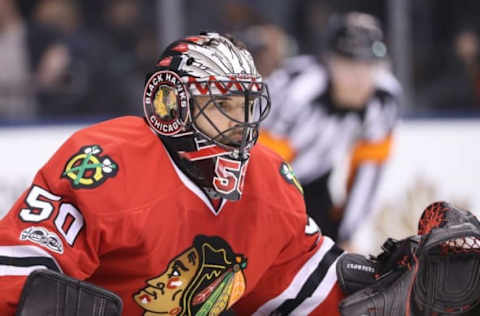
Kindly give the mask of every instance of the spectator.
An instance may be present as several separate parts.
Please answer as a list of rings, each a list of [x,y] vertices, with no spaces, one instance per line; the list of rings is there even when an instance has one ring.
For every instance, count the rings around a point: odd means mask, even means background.
[[[200,2],[195,0],[185,0],[186,14],[186,28],[187,32],[197,29],[202,29],[206,30],[211,29],[221,30],[224,32],[238,32],[246,28],[251,25],[262,24],[266,22],[267,18],[259,9],[259,5],[265,1],[255,1],[255,5],[251,1],[233,0],[213,0]],[[272,14],[276,10],[272,10],[268,13]]]
[[[36,113],[33,84],[33,69],[43,54],[45,49],[45,45],[38,45],[38,41],[32,42],[32,30],[21,17],[13,0],[0,0],[0,48],[2,52],[0,55],[0,66],[2,70],[0,73],[0,118],[5,119],[12,119],[29,118],[33,117]],[[43,37],[44,43],[48,42]]]
[[[296,49],[296,44],[280,26],[269,24],[262,24],[258,25],[253,25],[236,34],[247,46],[252,53],[258,70],[263,76],[268,77],[275,69],[279,68],[286,57],[291,55]]]
[[[138,1],[130,0],[112,0],[107,2],[103,13],[105,24],[99,36],[102,44],[101,68],[104,75],[101,91],[97,91],[101,94],[101,102],[103,109],[109,113],[137,114],[138,102],[141,98],[141,93],[143,85],[143,75],[157,53],[156,48],[156,40],[154,29],[149,21],[145,22],[140,20],[142,13],[142,6]]]
[[[458,32],[454,37],[452,48],[454,53],[448,57],[447,66],[445,72],[439,75],[438,79],[434,80],[425,90],[421,95],[420,99],[420,103],[427,105],[434,109],[463,110],[480,110],[480,66],[479,59],[480,55],[479,38],[478,33],[472,28],[464,28]]]
[[[82,18],[78,9],[72,0],[40,0],[34,9],[32,17],[36,24],[55,29],[62,38],[62,44],[51,51],[47,62],[40,64],[40,70],[37,78],[39,106],[43,116],[58,115],[78,115],[84,111],[89,103],[89,83],[93,76],[91,72],[93,68],[91,53],[96,51],[89,36],[82,27]]]

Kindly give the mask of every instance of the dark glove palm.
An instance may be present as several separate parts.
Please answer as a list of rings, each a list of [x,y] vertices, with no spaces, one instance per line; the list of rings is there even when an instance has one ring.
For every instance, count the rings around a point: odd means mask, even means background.
[[[384,273],[370,286],[353,294],[342,301],[340,307],[341,314],[347,316],[384,316],[457,315],[473,315],[480,298],[480,223],[470,212],[457,209],[444,202],[440,202],[430,205],[424,212],[419,223],[419,235],[394,243],[393,252],[389,249],[376,258],[379,272]],[[412,246],[405,256],[405,244]]]

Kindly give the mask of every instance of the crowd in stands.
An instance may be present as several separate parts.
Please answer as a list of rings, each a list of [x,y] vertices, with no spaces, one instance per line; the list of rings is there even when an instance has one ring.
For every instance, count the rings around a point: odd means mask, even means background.
[[[157,22],[159,15],[156,0],[0,0],[0,94],[0,121],[68,117],[79,119],[92,116],[116,116],[122,114],[139,114],[144,75],[161,50]],[[284,56],[302,53],[314,53],[320,50],[318,35],[332,13],[351,10],[362,11],[376,15],[389,30],[387,2],[382,0],[355,2],[344,0],[332,2],[324,0],[278,0],[273,7],[269,0],[213,0],[205,1],[182,0],[185,32],[192,33],[202,30],[214,30],[247,36],[247,29],[256,40],[258,52],[257,66],[266,76],[279,64]],[[415,97],[410,107],[427,110],[480,110],[479,39],[477,22],[467,24],[468,17],[480,8],[480,4],[469,0],[459,9],[452,0],[440,3],[433,1],[411,2],[413,53],[413,66]],[[261,26],[257,35],[251,26]]]
[[[138,101],[142,90],[144,74],[155,57],[157,50],[157,46],[154,24],[154,12],[148,8],[148,1],[123,0],[95,1],[54,0],[41,0],[30,3],[12,0],[0,0],[0,65],[3,70],[0,74],[0,119],[54,118],[59,116],[80,118],[91,115],[114,115],[138,112]]]

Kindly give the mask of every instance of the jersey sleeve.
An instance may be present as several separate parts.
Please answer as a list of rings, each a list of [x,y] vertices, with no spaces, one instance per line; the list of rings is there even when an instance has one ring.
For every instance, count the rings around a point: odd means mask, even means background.
[[[2,291],[2,296],[0,300],[0,309],[3,315],[14,315],[15,311],[25,279],[34,269],[48,269],[63,273],[80,280],[88,278],[97,269],[99,262],[99,248],[102,234],[89,207],[89,203],[75,191],[67,180],[61,177],[64,167],[76,145],[74,140],[69,139],[37,173],[31,185],[18,199],[11,209],[0,222],[0,287]]]
[[[280,163],[280,173],[284,179],[279,180],[280,184],[275,190],[278,197],[283,197],[279,203],[284,211],[275,211],[275,222],[269,225],[269,235],[276,236],[284,240],[281,244],[275,245],[280,250],[269,266],[252,291],[235,306],[235,311],[242,315],[338,315],[338,304],[343,296],[337,283],[336,264],[343,252],[329,237],[321,235],[319,227],[313,220],[307,216],[301,188],[291,168],[287,168],[285,163]]]
[[[267,273],[262,278],[253,291],[236,306],[235,310],[242,315],[327,315],[332,316],[339,315],[338,305],[343,295],[337,283],[336,262],[343,252],[328,236],[308,236],[303,232],[293,240],[277,259],[277,264],[269,268]]]

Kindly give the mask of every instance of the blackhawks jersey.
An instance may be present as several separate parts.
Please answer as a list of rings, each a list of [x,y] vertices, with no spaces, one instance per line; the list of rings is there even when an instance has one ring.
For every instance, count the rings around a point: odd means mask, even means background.
[[[328,189],[328,178],[346,157],[350,163],[346,184],[346,200],[343,206],[343,220],[339,226],[338,238],[347,241],[370,208],[379,180],[383,166],[389,155],[392,142],[392,131],[396,124],[398,115],[398,100],[401,90],[399,84],[392,74],[385,69],[378,71],[375,77],[375,89],[362,110],[344,110],[335,106],[330,95],[331,84],[329,74],[325,66],[314,56],[302,55],[287,59],[283,66],[271,74],[267,80],[272,100],[272,111],[262,124],[263,129],[259,141],[281,155],[286,161],[290,162],[305,190],[305,197],[309,211],[314,216],[322,217],[319,213],[330,211],[325,209],[331,197],[321,198]],[[320,225],[326,223],[317,218]]]
[[[300,187],[291,170],[279,157],[260,145],[253,148],[244,182],[242,199],[212,204],[207,195],[176,166],[158,137],[149,128],[143,119],[136,117],[123,117],[95,125],[77,132],[65,142],[36,175],[33,182],[0,222],[0,309],[5,316],[14,315],[25,278],[33,269],[48,268],[91,283],[114,292],[123,299],[125,316],[184,315],[217,315],[231,307],[239,315],[338,315],[337,305],[342,295],[337,282],[335,265],[342,252],[328,237],[322,237],[314,222],[307,218]],[[233,181],[226,176],[222,181]]]

